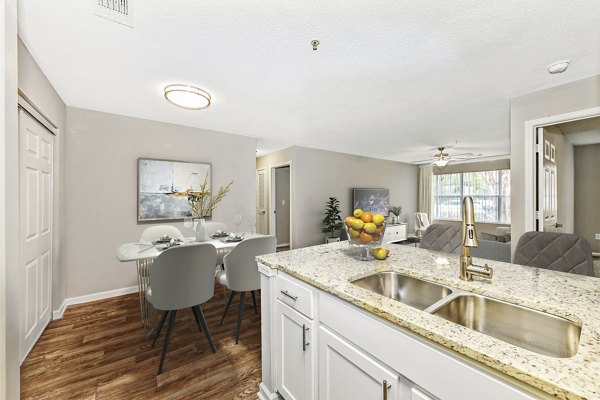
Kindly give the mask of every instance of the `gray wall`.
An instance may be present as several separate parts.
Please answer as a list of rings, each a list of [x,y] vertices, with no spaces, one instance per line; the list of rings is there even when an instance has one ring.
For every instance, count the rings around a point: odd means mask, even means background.
[[[579,146],[575,146],[575,232],[586,239],[591,244],[593,252],[600,252],[600,241],[595,240],[595,234],[600,233],[600,208],[598,205],[600,201],[600,143],[595,145]]]
[[[524,146],[525,135],[532,135],[532,132],[525,132],[525,125],[526,121],[600,106],[600,75],[543,90],[511,99],[510,112],[511,158],[511,224],[513,251],[518,240],[525,231],[525,198],[531,194],[531,188],[525,187],[525,163],[526,158]]]
[[[120,244],[137,241],[147,224],[137,224],[137,157],[143,157],[212,163],[212,179],[213,191],[233,179],[234,183],[230,192],[213,213],[213,220],[226,223],[229,227],[233,227],[233,214],[240,213],[245,217],[255,215],[255,142],[253,138],[227,134],[69,107],[67,111],[68,138],[66,220],[68,245],[67,256],[67,297],[73,297],[136,285],[135,263],[119,263],[115,257],[115,251]],[[187,235],[192,234],[185,230],[182,223],[173,223]]]
[[[5,0],[0,5],[0,68],[0,194],[0,255],[0,399],[19,399],[19,357],[19,278],[19,237],[13,233],[19,230],[18,203],[18,165],[17,78],[17,0]]]
[[[65,277],[65,230],[64,226],[65,170],[66,130],[66,108],[65,104],[39,67],[23,43],[19,39],[18,44],[18,79],[19,91],[53,124],[58,128],[58,133],[55,137],[54,150],[54,190],[53,231],[52,296],[53,310],[58,309],[66,296]]]
[[[281,162],[292,161],[292,244],[294,248],[323,244],[325,235],[321,231],[321,225],[327,200],[331,196],[337,197],[341,204],[342,218],[352,212],[352,187],[377,187],[390,188],[390,205],[400,205],[404,208],[400,219],[409,223],[408,231],[413,229],[414,217],[417,207],[418,177],[418,167],[403,163],[295,146],[277,153],[257,158],[257,168],[266,167]]]

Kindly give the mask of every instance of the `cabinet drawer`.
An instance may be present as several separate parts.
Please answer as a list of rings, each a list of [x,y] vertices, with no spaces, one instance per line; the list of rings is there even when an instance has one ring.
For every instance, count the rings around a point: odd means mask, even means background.
[[[406,240],[406,224],[401,224],[403,225],[398,225],[386,226],[384,237],[384,242],[390,242],[401,241]]]
[[[304,286],[304,284],[296,282],[289,278],[278,274],[276,284],[277,298],[281,301],[309,318],[314,318],[314,306],[313,293],[310,288]]]

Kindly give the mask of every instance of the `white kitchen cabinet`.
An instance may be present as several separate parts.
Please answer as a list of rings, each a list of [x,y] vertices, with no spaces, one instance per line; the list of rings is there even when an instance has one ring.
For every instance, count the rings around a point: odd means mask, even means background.
[[[434,400],[435,398],[426,393],[414,385],[413,387],[411,387],[409,391],[409,395],[408,399],[413,400]]]
[[[407,239],[407,223],[399,223],[401,224],[387,225],[386,228],[383,239],[383,243],[390,243],[404,241]]]
[[[398,400],[400,391],[400,376],[396,373],[363,352],[325,327],[321,326],[319,332],[319,400],[360,400],[367,399]]]
[[[263,378],[258,396],[262,400],[292,400],[385,399],[384,394],[390,400],[454,400],[477,399],[484,393],[487,400],[521,400],[546,399],[550,396],[502,374],[491,371],[445,348],[378,317],[367,311],[304,283],[282,272],[263,267],[261,302],[265,302],[262,315],[263,347]]]
[[[314,356],[315,352],[313,341],[314,334],[313,329],[314,325],[312,320],[301,314],[279,300],[276,300],[275,313],[275,333],[277,365],[277,391],[287,400],[310,400],[315,398],[314,393],[315,370],[314,363]]]

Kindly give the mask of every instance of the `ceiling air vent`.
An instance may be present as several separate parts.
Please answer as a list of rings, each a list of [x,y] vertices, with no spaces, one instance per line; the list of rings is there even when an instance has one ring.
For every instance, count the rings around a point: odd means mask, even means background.
[[[94,14],[118,23],[132,27],[133,27],[133,0],[90,0],[92,8]]]

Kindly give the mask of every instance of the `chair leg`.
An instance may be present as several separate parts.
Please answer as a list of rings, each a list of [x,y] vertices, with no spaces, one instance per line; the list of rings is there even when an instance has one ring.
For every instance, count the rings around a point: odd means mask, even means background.
[[[237,323],[236,340],[236,344],[238,344],[239,340],[241,324],[242,317],[243,313],[244,305],[245,292],[240,292],[239,306],[238,313]]]
[[[198,327],[201,332],[202,330],[201,325],[199,320],[198,315],[194,307],[190,308],[192,309],[194,316],[195,319]]]
[[[170,338],[175,321],[176,313],[177,315],[177,310],[170,311],[169,321],[166,334],[164,341],[160,362],[158,372],[159,376],[162,372],[164,362],[168,349]]]
[[[257,307],[255,291],[251,291],[253,305],[255,314],[257,313]]]
[[[232,291],[227,302],[226,307],[223,314],[219,324],[219,326],[222,326],[223,323],[227,313],[232,301],[234,296],[236,292]]]
[[[199,321],[199,324],[203,327],[200,329],[204,331],[204,332],[210,347],[213,353],[217,352],[213,343],[203,314],[200,306],[198,305],[193,307],[193,309]]]
[[[170,311],[165,311],[162,317],[161,318],[156,334],[153,340],[151,348],[152,347],[154,347],[156,343],[162,329],[167,316],[169,312]]]

